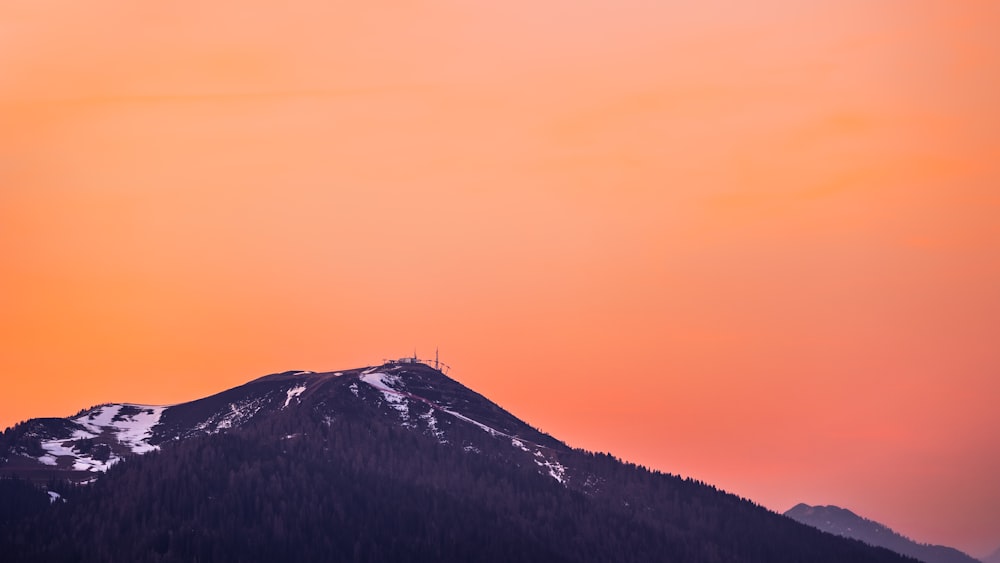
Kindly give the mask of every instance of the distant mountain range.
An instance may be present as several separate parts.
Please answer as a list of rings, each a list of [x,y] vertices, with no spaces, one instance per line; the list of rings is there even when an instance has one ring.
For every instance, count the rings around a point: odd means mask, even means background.
[[[988,556],[981,559],[982,563],[1000,563],[1000,548],[999,548]]]
[[[798,504],[784,514],[797,521],[814,527],[825,532],[862,541],[870,545],[884,547],[898,553],[912,557],[926,563],[979,563],[979,561],[960,551],[950,547],[917,543],[901,535],[884,525],[861,517],[849,510],[835,506],[812,506],[805,504]]]
[[[329,372],[292,371],[266,376],[212,396],[171,407],[115,403],[89,408],[69,418],[30,419],[4,431],[0,439],[0,541],[2,561],[348,561],[617,562],[838,563],[842,562],[897,563],[910,560],[887,550],[821,532],[700,482],[652,471],[605,455],[574,449],[536,429],[431,366],[409,358],[376,366]]]

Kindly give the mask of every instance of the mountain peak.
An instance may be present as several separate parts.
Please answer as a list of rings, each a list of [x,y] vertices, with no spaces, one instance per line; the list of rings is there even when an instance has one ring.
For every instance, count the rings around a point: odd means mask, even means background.
[[[427,363],[407,358],[378,365],[334,371],[291,370],[258,377],[245,384],[199,400],[168,406],[155,406],[126,403],[111,403],[93,407],[70,418],[32,419],[6,431],[0,454],[0,474],[13,472],[42,479],[58,475],[78,481],[89,480],[126,457],[151,452],[169,443],[240,428],[299,411],[330,421],[345,416],[379,416],[402,427],[435,437],[439,443],[460,443],[471,451],[483,451],[482,437],[506,442],[516,457],[526,457],[543,474],[562,482],[568,477],[558,459],[559,452],[570,451],[565,444],[541,432]]]

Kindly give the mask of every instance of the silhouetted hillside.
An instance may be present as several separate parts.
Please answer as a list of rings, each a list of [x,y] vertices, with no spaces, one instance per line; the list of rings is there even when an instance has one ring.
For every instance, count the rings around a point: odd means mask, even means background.
[[[898,553],[910,556],[926,563],[979,563],[977,560],[958,550],[950,547],[917,543],[901,535],[881,524],[861,517],[849,510],[834,506],[811,506],[804,504],[798,504],[784,514],[795,520],[832,534],[860,540],[870,545],[884,547]]]
[[[36,451],[31,440],[39,440],[43,456],[61,453],[49,467],[88,484],[48,484],[67,501],[50,503],[46,494],[23,481],[5,482],[21,507],[0,530],[0,549],[5,561],[533,561],[541,562],[654,561],[750,563],[905,562],[905,557],[824,533],[701,483],[647,470],[606,455],[574,450],[525,424],[491,402],[427,366],[392,364],[363,370],[318,374],[300,372],[266,377],[191,407],[160,412],[157,425],[142,420],[155,407],[137,407],[123,415],[112,406],[90,411],[94,419],[70,421],[93,435],[99,428],[110,449],[127,444],[142,450],[152,437],[165,436],[158,449],[123,455],[101,472],[75,468],[87,454],[78,450],[77,437],[59,438],[60,423],[37,427],[30,421],[6,437],[7,459]],[[136,426],[149,430],[140,437]]]

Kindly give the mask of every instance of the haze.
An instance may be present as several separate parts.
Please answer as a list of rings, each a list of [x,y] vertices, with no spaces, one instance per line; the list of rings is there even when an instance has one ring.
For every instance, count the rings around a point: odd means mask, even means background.
[[[162,4],[13,0],[0,6],[0,371],[0,427],[35,416],[62,416],[106,400],[164,403],[191,400],[276,370],[350,368],[438,347],[455,377],[568,443],[706,481],[781,511],[798,502],[842,505],[921,541],[951,544],[978,556],[1000,545],[1000,382],[1000,104],[1000,9],[991,1],[652,2],[174,2]]]

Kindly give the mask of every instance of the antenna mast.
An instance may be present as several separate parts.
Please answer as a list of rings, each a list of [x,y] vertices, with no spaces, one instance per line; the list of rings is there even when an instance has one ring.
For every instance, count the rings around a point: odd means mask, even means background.
[[[435,369],[436,370],[440,371],[439,366],[439,351],[437,346],[435,349],[435,361],[434,365]]]

